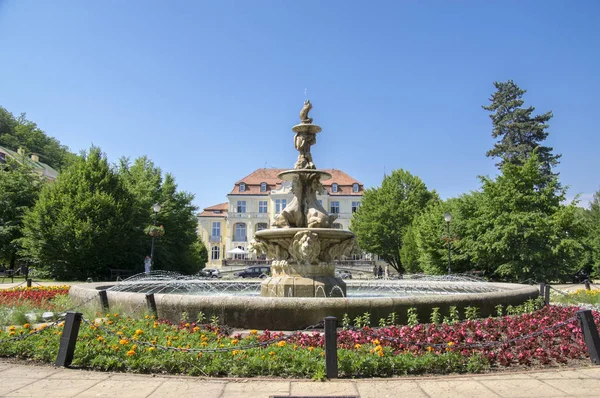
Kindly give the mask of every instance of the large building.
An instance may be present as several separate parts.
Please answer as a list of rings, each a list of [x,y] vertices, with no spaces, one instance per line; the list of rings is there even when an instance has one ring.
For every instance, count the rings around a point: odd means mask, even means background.
[[[199,215],[199,234],[208,249],[208,262],[207,267],[220,268],[225,266],[258,263],[266,260],[248,251],[248,246],[256,231],[269,228],[276,215],[292,201],[291,183],[277,178],[278,174],[287,169],[263,168],[257,170],[235,183],[233,189],[227,196],[227,202],[205,208]],[[360,182],[342,171],[333,169],[326,170],[333,178],[322,182],[326,191],[316,197],[328,212],[338,215],[334,228],[348,229],[352,213],[359,207],[364,188]]]

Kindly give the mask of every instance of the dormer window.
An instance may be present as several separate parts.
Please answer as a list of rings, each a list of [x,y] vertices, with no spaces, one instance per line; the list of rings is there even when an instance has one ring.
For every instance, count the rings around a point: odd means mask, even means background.
[[[337,183],[333,183],[332,186],[332,191],[333,193],[337,193],[338,191],[338,185]]]
[[[239,191],[241,192],[245,192],[246,190],[246,184],[242,182],[243,183],[240,183],[239,187]]]
[[[267,190],[267,186],[266,182],[261,182],[260,187],[260,192],[266,192]]]
[[[359,192],[359,185],[358,183],[354,183],[353,186],[353,192]]]

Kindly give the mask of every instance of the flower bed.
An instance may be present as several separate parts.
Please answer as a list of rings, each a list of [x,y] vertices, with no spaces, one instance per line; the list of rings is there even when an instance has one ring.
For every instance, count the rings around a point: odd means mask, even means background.
[[[341,377],[366,377],[429,373],[478,372],[515,366],[554,366],[574,360],[585,359],[588,355],[575,315],[577,308],[549,306],[530,314],[464,321],[453,325],[420,324],[413,326],[373,328],[367,327],[356,330],[340,330],[338,336],[338,358]],[[136,320],[122,317],[117,314],[106,314],[103,320],[81,325],[73,364],[91,369],[145,372],[180,373],[192,375],[227,376],[269,376],[323,378],[325,373],[323,342],[323,334],[316,332],[287,335],[280,333],[251,331],[247,336],[236,334],[230,337],[229,332],[216,326],[187,323],[175,325],[148,317]],[[35,359],[50,362],[56,359],[61,331],[60,326],[36,331],[23,327],[0,333],[0,355]],[[594,312],[595,321],[600,324],[600,313]]]
[[[49,300],[53,299],[58,295],[67,295],[70,288],[69,286],[37,286],[35,287],[17,287],[9,289],[0,290],[0,306],[9,306],[28,305],[40,307],[45,306]]]

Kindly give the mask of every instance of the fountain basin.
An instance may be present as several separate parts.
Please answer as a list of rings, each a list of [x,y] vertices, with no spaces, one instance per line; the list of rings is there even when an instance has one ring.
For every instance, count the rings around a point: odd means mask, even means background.
[[[328,316],[336,316],[339,322],[346,313],[351,319],[368,312],[371,317],[371,324],[375,326],[380,318],[387,318],[390,313],[395,312],[399,323],[406,323],[407,319],[406,313],[409,308],[415,308],[420,320],[424,322],[428,321],[433,308],[438,307],[442,316],[448,316],[450,306],[456,306],[462,315],[465,307],[472,306],[479,308],[480,316],[485,317],[496,314],[496,305],[518,305],[539,295],[538,287],[527,285],[484,282],[485,286],[497,290],[487,292],[452,294],[432,294],[409,297],[349,297],[341,298],[271,297],[227,295],[197,296],[189,294],[154,294],[159,318],[180,322],[183,311],[193,320],[201,312],[207,317],[218,316],[221,323],[237,328],[280,330],[299,330],[318,323]],[[84,302],[99,296],[97,291],[108,289],[109,305],[118,306],[126,313],[138,309],[145,310],[145,293],[113,291],[124,282],[117,283],[90,283],[72,286],[69,294],[77,302]],[[441,290],[454,282],[438,282]],[[419,288],[419,281],[411,281],[415,289]],[[348,282],[348,287],[352,286],[355,282]]]

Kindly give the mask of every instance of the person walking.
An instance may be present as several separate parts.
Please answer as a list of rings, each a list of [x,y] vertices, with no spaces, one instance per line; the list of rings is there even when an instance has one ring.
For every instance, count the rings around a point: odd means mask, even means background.
[[[383,269],[381,265],[379,265],[378,270],[378,278],[380,278],[381,280],[383,273]]]

